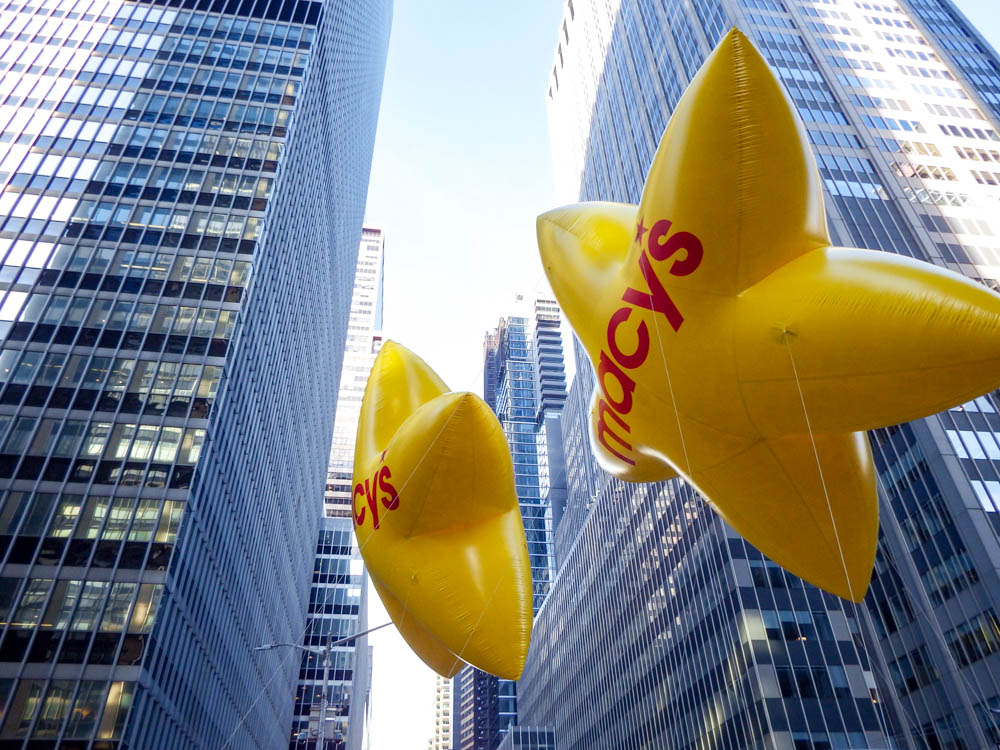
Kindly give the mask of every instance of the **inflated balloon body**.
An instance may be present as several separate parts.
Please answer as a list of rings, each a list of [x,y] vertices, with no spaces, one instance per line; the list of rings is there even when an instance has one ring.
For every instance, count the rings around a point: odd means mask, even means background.
[[[354,462],[353,510],[355,531],[371,579],[395,625],[416,654],[441,676],[453,676],[466,662],[501,677],[517,680],[523,668],[529,643],[532,614],[531,576],[526,541],[516,496],[510,452],[499,422],[486,403],[472,393],[452,392],[418,356],[390,340],[384,344],[374,364],[362,402]]]
[[[598,385],[592,403],[591,438],[602,465],[613,475],[629,481],[658,481],[680,475],[693,484],[740,534],[783,567],[822,588],[857,602],[864,596],[872,570],[878,526],[874,469],[865,430],[915,419],[961,403],[1000,386],[1000,296],[963,277],[925,263],[883,252],[832,247],[827,233],[820,179],[802,126],[777,80],[749,41],[734,28],[712,53],[678,104],[655,155],[639,205],[589,203],[557,209],[538,217],[538,238],[544,266],[557,298],[594,364]]]

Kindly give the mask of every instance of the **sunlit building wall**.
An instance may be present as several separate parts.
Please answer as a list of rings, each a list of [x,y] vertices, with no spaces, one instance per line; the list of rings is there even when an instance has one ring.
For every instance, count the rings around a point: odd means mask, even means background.
[[[451,750],[453,737],[452,730],[452,680],[436,675],[435,680],[435,697],[433,706],[434,718],[434,727],[432,735],[428,742],[428,750]]]
[[[555,727],[560,746],[578,748],[616,746],[834,748],[981,748],[1000,742],[998,515],[1000,451],[996,393],[929,419],[870,434],[879,476],[882,528],[872,590],[860,608],[834,599],[786,575],[743,542],[680,482],[630,486],[594,474],[588,444],[579,434],[594,376],[583,366],[563,417],[569,498],[556,537],[561,568],[536,621],[528,667],[518,687],[520,724]],[[823,178],[829,226],[834,243],[896,252],[941,265],[995,287],[1000,263],[1000,135],[1000,60],[949,0],[567,0],[546,95],[560,200],[638,201],[647,168],[672,109],[708,52],[733,24],[745,30],[775,69],[805,124]]]
[[[125,2],[118,0],[0,2],[0,491],[0,612],[0,747],[273,748],[286,743],[298,658],[290,651],[251,652],[258,643],[300,641],[303,634],[322,493],[388,38],[389,1]]]
[[[348,323],[343,365],[340,377],[333,441],[331,446],[327,484],[325,494],[325,512],[327,516],[351,518],[352,482],[355,441],[365,387],[373,364],[382,344],[383,280],[385,237],[380,228],[365,227],[362,232]]]

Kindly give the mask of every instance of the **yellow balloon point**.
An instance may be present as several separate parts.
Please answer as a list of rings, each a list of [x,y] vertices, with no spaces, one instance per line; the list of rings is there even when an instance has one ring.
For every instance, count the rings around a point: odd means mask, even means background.
[[[466,663],[501,677],[516,680],[522,672],[528,649],[532,617],[532,584],[526,541],[515,490],[511,455],[499,422],[486,403],[472,393],[452,392],[420,358],[395,342],[386,341],[376,359],[363,397],[356,443],[352,499],[355,531],[370,577],[396,627],[417,655],[436,672],[450,678]]]
[[[1000,297],[977,283],[935,266],[885,252],[831,247],[826,225],[821,183],[801,122],[767,64],[743,34],[733,28],[711,54],[680,100],[658,147],[639,206],[590,202],[549,211],[538,218],[538,239],[544,267],[559,302],[594,363],[598,384],[592,403],[591,440],[603,467],[627,481],[656,481],[680,475],[698,489],[740,534],[787,570],[839,596],[860,602],[867,590],[875,553],[878,523],[874,468],[865,430],[907,421],[957,405],[1000,386]]]

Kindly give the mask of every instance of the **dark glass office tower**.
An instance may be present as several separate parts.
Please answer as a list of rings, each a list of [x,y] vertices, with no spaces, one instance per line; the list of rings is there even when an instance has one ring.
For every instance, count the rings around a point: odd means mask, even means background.
[[[983,748],[1000,742],[1000,580],[997,573],[1000,446],[996,393],[937,416],[872,434],[881,502],[881,537],[872,588],[862,607],[840,602],[786,575],[744,543],[679,482],[628,486],[595,473],[582,428],[593,373],[583,366],[571,390],[563,420],[569,498],[556,536],[561,568],[535,625],[528,667],[519,685],[519,721],[526,725],[555,727],[562,747],[886,748]],[[744,30],[771,63],[801,115],[824,181],[829,225],[835,243],[902,253],[939,264],[995,287],[999,273],[1000,125],[997,121],[1000,59],[948,0],[624,0],[613,5],[585,0],[567,0],[547,95],[559,198],[638,202],[646,170],[673,106],[707,54],[732,24]]]
[[[512,454],[515,484],[526,535],[533,582],[533,607],[536,613],[548,594],[554,567],[552,547],[553,503],[561,508],[564,503],[565,489],[559,417],[566,399],[565,378],[559,307],[553,299],[535,299],[531,305],[519,296],[523,314],[501,318],[496,329],[484,337],[484,391],[505,432]],[[516,684],[466,666],[454,679],[453,747],[457,750],[494,750],[517,715]]]
[[[295,652],[300,665],[288,750],[353,750],[362,747],[370,689],[369,647],[365,636],[356,640],[334,648],[328,678],[329,689],[325,733],[326,749],[317,743],[324,674],[322,657],[316,654]],[[309,612],[304,645],[311,648],[323,648],[328,642],[346,638],[367,629],[367,576],[354,538],[352,520],[341,517],[324,517],[321,521],[309,602]]]
[[[0,650],[0,748],[275,748],[286,743],[298,658],[291,651],[252,653],[250,647],[269,642],[298,642],[304,631],[323,487],[390,22],[389,1],[127,2],[120,0],[45,1],[0,3],[0,258],[0,490],[0,608],[4,614]]]

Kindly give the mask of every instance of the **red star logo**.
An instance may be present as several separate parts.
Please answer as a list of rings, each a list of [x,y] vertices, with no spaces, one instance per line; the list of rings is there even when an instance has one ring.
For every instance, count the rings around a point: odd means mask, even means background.
[[[635,240],[641,244],[643,236],[649,229],[643,225],[643,220],[644,219],[640,218],[637,228],[636,233]]]

